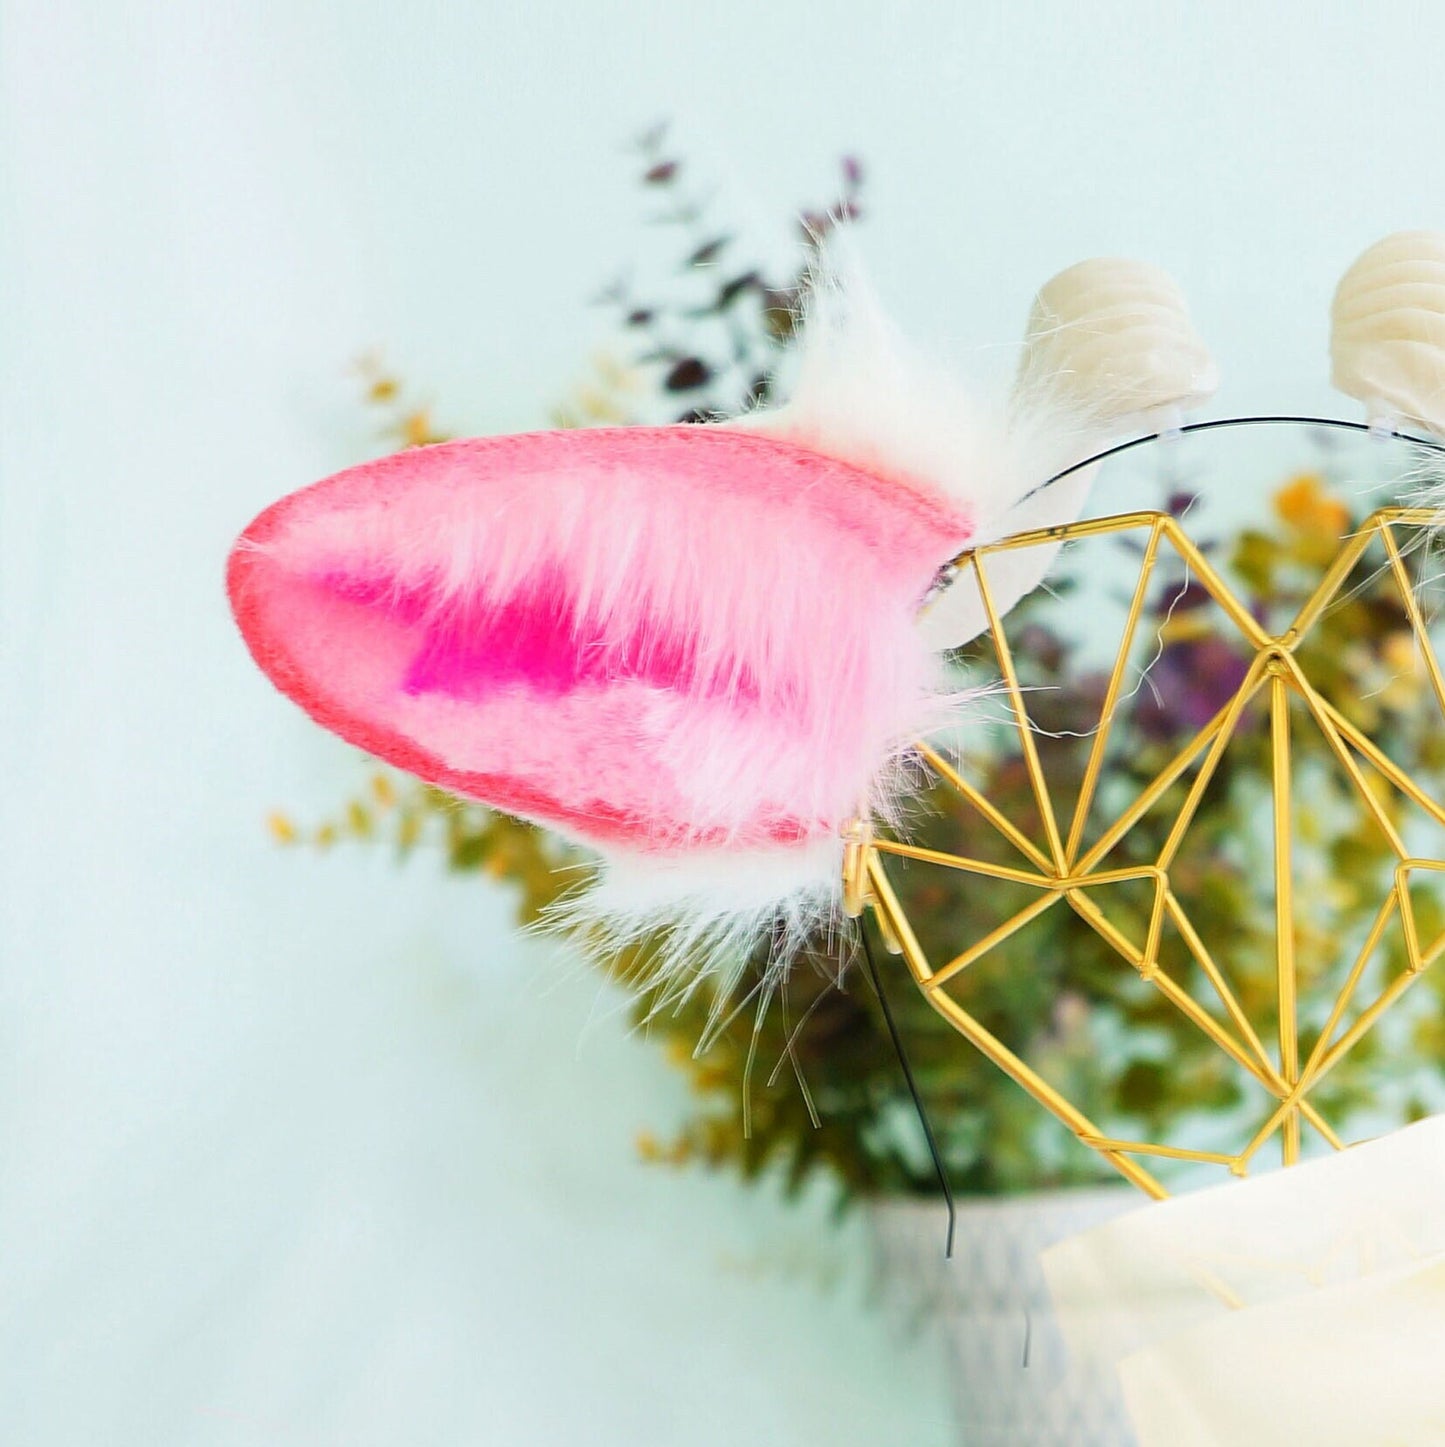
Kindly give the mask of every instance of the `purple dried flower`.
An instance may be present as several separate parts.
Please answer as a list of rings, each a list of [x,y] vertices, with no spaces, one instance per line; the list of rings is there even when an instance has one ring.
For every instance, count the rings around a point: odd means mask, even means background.
[[[1139,696],[1136,718],[1140,732],[1146,737],[1164,742],[1204,727],[1236,694],[1248,673],[1249,662],[1230,641],[1207,633],[1199,637],[1166,644],[1149,672],[1149,684]]]
[[[712,377],[711,369],[698,357],[687,357],[676,362],[665,377],[663,385],[668,392],[679,392],[692,390],[704,386]]]

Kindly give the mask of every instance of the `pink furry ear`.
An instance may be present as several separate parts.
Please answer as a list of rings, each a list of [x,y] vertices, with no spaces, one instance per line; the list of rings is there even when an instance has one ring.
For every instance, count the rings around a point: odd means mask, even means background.
[[[1083,502],[1083,479],[1033,498],[1029,491],[1082,450],[1096,423],[1039,385],[1004,412],[984,410],[938,368],[908,352],[857,275],[818,272],[789,405],[722,425],[587,430],[480,439],[404,452],[339,474],[274,505],[248,528],[229,559],[229,596],[246,641],[266,674],[319,722],[368,751],[443,787],[553,827],[601,853],[599,878],[570,914],[623,938],[663,924],[673,932],[669,963],[737,962],[762,930],[793,941],[837,904],[845,823],[867,814],[898,822],[913,744],[953,717],[939,649],[961,643],[981,626],[967,600],[918,615],[940,567],[966,546],[1017,528],[1067,521]],[[1007,603],[1038,580],[1012,579]]]
[[[937,567],[970,539],[972,510],[931,490],[753,431],[691,426],[545,433],[457,442],[405,452],[343,472],[273,505],[248,528],[231,555],[228,582],[233,609],[254,657],[273,682],[321,723],[373,754],[442,786],[555,827],[589,844],[651,852],[802,844],[831,837],[860,808],[874,804],[879,766],[923,724],[938,681],[913,617]]]

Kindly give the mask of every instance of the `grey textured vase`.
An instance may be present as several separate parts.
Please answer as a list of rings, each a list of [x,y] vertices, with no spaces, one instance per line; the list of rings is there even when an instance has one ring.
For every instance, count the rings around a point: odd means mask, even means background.
[[[1038,1260],[1042,1251],[1062,1239],[1143,1204],[1139,1193],[1129,1186],[1104,1188],[960,1202],[954,1258],[944,1259],[946,1216],[941,1204],[908,1200],[875,1202],[872,1209],[880,1287],[886,1299],[903,1309],[924,1329],[939,1332],[946,1347],[959,1441],[965,1447],[1134,1447],[1135,1442],[1114,1374],[1087,1370],[1069,1361]]]

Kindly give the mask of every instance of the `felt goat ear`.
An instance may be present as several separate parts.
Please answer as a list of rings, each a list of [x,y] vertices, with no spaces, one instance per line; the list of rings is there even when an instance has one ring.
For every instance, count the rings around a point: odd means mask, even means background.
[[[1041,288],[1032,305],[1016,390],[1023,397],[1039,392],[1072,400],[1076,409],[1103,422],[1148,424],[1206,402],[1218,387],[1218,371],[1205,345],[1193,327],[1183,293],[1173,278],[1156,266],[1136,260],[1110,257],[1087,260],[1060,272]]]
[[[246,643],[270,679],[321,723],[376,756],[446,788],[557,829],[603,855],[602,878],[581,907],[628,932],[671,922],[685,948],[706,937],[735,958],[740,939],[782,919],[798,934],[831,910],[840,884],[841,830],[860,813],[897,819],[912,745],[951,717],[945,671],[917,613],[942,565],[974,540],[997,533],[1021,497],[1084,450],[1065,403],[1037,388],[1028,408],[992,413],[907,352],[862,289],[823,276],[815,287],[794,400],[786,407],[728,424],[583,430],[476,439],[405,451],[343,472],[274,504],[247,528],[229,559],[228,591]]]
[[[1335,387],[1365,404],[1372,421],[1421,426],[1438,437],[1445,437],[1445,233],[1424,230],[1395,233],[1365,250],[1340,281],[1332,304],[1332,376]]]

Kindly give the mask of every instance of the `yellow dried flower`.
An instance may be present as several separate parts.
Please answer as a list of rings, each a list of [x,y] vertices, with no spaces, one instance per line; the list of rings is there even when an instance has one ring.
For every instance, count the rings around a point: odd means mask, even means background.
[[[613,401],[601,390],[592,386],[583,385],[577,389],[576,396],[577,405],[589,420],[599,423],[614,423],[622,420],[623,414]]]
[[[1210,611],[1202,609],[1191,609],[1169,615],[1160,628],[1158,635],[1161,642],[1178,643],[1212,637],[1217,633],[1217,624]]]
[[[423,407],[415,410],[404,417],[400,425],[400,432],[405,446],[412,447],[423,446],[443,439],[433,430],[430,415],[430,408]]]
[[[1408,630],[1397,630],[1386,637],[1382,644],[1381,653],[1386,664],[1397,671],[1418,677],[1422,670],[1422,661],[1414,634]]]
[[[1351,524],[1351,515],[1348,507],[1326,491],[1323,480],[1317,473],[1301,473],[1276,492],[1273,502],[1276,513],[1287,525],[1301,532],[1337,539],[1347,532]]]
[[[275,842],[284,845],[295,843],[298,837],[298,831],[292,820],[281,811],[273,811],[267,816],[266,826]]]
[[[692,1087],[698,1094],[706,1094],[722,1090],[730,1089],[734,1078],[733,1070],[726,1060],[713,1060],[709,1058],[696,1060],[692,1064]]]
[[[379,806],[383,808],[389,808],[395,805],[397,798],[395,787],[390,778],[385,773],[376,773],[371,780],[371,790],[373,797]]]

